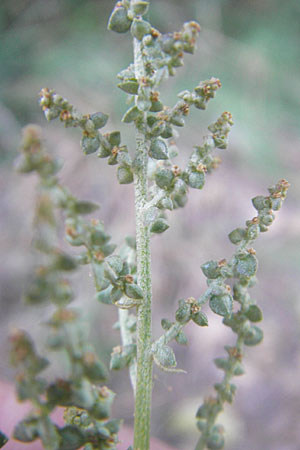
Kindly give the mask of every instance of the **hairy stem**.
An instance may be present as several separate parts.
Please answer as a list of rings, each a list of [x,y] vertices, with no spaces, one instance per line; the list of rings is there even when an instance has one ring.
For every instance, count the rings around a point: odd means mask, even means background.
[[[129,314],[128,310],[123,309],[119,309],[119,319],[120,329],[122,344],[124,346],[128,345],[133,344],[133,338],[131,333],[128,329],[127,321],[128,321]],[[136,373],[137,369],[136,360],[135,358],[130,364],[129,368],[129,372],[131,384],[133,389],[134,395],[136,394]]]
[[[137,309],[137,374],[135,408],[134,443],[134,450],[145,450],[149,449],[150,441],[150,427],[152,384],[152,367],[153,363],[151,350],[152,342],[152,305],[151,266],[150,243],[150,231],[148,226],[144,224],[144,209],[148,199],[148,187],[147,174],[148,152],[149,142],[146,140],[145,135],[142,131],[136,130],[136,158],[134,182],[135,186],[136,233],[137,251],[137,263],[138,283],[142,290],[144,296],[143,300]],[[143,77],[145,72],[141,53],[140,44],[135,38],[134,43],[134,52],[135,74],[137,79]]]

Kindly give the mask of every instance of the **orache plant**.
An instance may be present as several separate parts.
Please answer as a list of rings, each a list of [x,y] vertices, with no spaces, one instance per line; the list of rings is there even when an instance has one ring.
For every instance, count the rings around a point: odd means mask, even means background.
[[[37,354],[34,344],[28,334],[19,330],[12,333],[12,363],[18,368],[17,391],[20,401],[30,400],[34,407],[31,414],[16,426],[14,439],[27,443],[41,438],[44,448],[53,450],[92,449],[114,449],[117,445],[120,420],[110,418],[114,393],[105,386],[99,386],[109,375],[89,342],[87,329],[78,311],[68,307],[74,296],[65,274],[89,263],[93,274],[97,301],[118,307],[121,345],[112,350],[110,368],[114,370],[128,368],[135,399],[134,450],[148,450],[150,445],[150,427],[153,363],[166,372],[178,372],[174,352],[168,344],[173,340],[185,346],[188,341],[182,329],[190,320],[202,328],[208,325],[208,319],[202,309],[207,302],[213,312],[223,317],[223,323],[236,334],[236,345],[226,347],[225,357],[215,359],[215,365],[225,372],[222,382],[215,385],[215,396],[207,397],[196,413],[199,440],[195,445],[196,449],[221,449],[224,445],[224,429],[216,421],[226,402],[232,403],[236,388],[231,379],[244,373],[242,362],[244,347],[260,344],[264,332],[254,324],[262,319],[261,311],[247,290],[253,286],[258,265],[253,243],[260,233],[268,230],[286,195],[288,184],[284,179],[269,189],[268,196],[260,195],[251,200],[257,214],[241,228],[237,228],[229,234],[229,239],[237,247],[230,258],[206,262],[201,267],[209,286],[198,298],[188,297],[180,300],[174,319],[162,319],[163,334],[154,340],[152,336],[152,292],[150,240],[153,233],[162,233],[169,228],[165,212],[186,206],[190,188],[202,190],[206,176],[219,166],[220,158],[213,153],[217,149],[225,150],[232,121],[230,112],[225,112],[208,128],[209,133],[191,154],[184,168],[172,162],[178,151],[174,142],[192,107],[203,111],[222,85],[215,77],[200,83],[193,90],[180,92],[177,103],[171,107],[164,105],[160,99],[159,86],[182,65],[184,53],[193,53],[200,26],[195,22],[185,23],[179,32],[162,34],[143,18],[149,7],[149,1],[123,0],[116,4],[108,23],[108,29],[119,33],[132,32],[135,62],[118,74],[119,88],[128,94],[131,104],[121,120],[135,128],[136,148],[130,151],[122,141],[119,131],[101,133],[109,118],[104,112],[82,115],[64,98],[47,88],[41,90],[40,103],[47,120],[59,119],[66,127],[76,127],[82,130],[81,148],[86,155],[94,153],[100,158],[107,158],[108,164],[117,166],[117,177],[120,184],[134,183],[135,196],[136,237],[126,237],[122,248],[118,252],[102,222],[95,220],[87,221],[84,216],[97,210],[97,205],[74,197],[59,181],[57,174],[61,164],[43,148],[40,129],[33,125],[26,127],[17,167],[20,172],[36,172],[39,177],[39,194],[35,217],[35,246],[40,251],[41,259],[26,295],[26,301],[32,305],[51,302],[55,309],[47,324],[49,334],[47,343],[50,350],[62,352],[68,357],[69,377],[48,382],[39,375],[50,364],[47,359]],[[57,248],[57,226],[61,210],[64,214],[66,239],[71,245],[84,247],[82,253],[71,256]],[[52,422],[49,415],[58,406],[65,407],[65,426],[60,428]]]

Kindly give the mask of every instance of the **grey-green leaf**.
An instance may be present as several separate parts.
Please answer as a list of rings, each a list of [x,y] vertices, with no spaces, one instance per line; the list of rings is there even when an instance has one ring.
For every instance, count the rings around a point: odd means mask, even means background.
[[[162,345],[157,348],[155,352],[155,356],[158,362],[164,367],[170,368],[175,367],[176,367],[176,360],[175,355],[173,351],[169,346],[165,345]]]
[[[232,312],[233,304],[233,300],[231,295],[229,294],[226,294],[222,295],[215,295],[210,298],[209,305],[213,312],[224,317],[229,316]]]

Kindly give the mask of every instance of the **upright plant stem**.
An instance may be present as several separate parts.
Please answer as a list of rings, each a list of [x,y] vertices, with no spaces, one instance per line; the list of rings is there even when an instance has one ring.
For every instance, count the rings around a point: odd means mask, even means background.
[[[146,140],[145,135],[142,131],[136,130],[136,162],[134,182],[135,186],[136,233],[137,253],[137,265],[138,281],[139,285],[143,291],[143,299],[137,310],[137,376],[135,405],[134,450],[148,450],[150,443],[150,427],[151,407],[152,385],[152,357],[151,353],[152,339],[152,295],[151,272],[150,237],[149,227],[144,224],[144,210],[148,197],[148,185],[147,174],[148,152],[149,142]],[[134,52],[135,74],[138,80],[144,76],[145,71],[139,42],[135,38],[134,43]]]

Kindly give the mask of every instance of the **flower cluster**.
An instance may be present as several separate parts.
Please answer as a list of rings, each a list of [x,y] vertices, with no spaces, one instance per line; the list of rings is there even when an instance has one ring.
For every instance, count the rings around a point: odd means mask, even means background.
[[[81,216],[94,211],[99,207],[93,203],[77,200],[64,188],[59,185],[58,180],[54,175],[57,171],[58,163],[47,154],[42,145],[40,130],[34,126],[28,126],[24,131],[22,157],[16,166],[22,171],[36,171],[40,177],[40,193],[35,216],[35,224],[37,231],[35,245],[42,253],[44,264],[38,267],[25,296],[27,301],[32,304],[51,302],[57,308],[46,323],[48,330],[47,345],[50,350],[64,352],[67,356],[70,369],[69,376],[63,379],[59,378],[49,383],[39,375],[49,364],[48,360],[39,356],[29,335],[23,331],[17,330],[11,335],[12,351],[11,356],[12,364],[18,368],[17,383],[18,396],[21,401],[30,400],[37,409],[16,426],[14,438],[27,443],[40,438],[45,448],[61,450],[75,449],[87,444],[90,449],[115,448],[120,421],[108,419],[114,395],[106,386],[98,387],[95,384],[106,380],[108,372],[106,368],[97,356],[88,340],[88,330],[85,323],[77,311],[68,307],[74,296],[69,281],[62,275],[76,269],[79,264],[96,261],[100,266],[116,247],[109,243],[110,236],[106,234],[102,224],[94,223],[90,226],[86,224]],[[56,227],[57,208],[63,209],[66,215],[66,233],[70,242],[74,245],[86,244],[88,253],[73,257],[57,249],[53,243]],[[67,425],[61,428],[51,422],[49,415],[57,406],[76,407],[85,418],[85,425],[81,426],[75,421],[69,420]],[[101,274],[97,273],[96,280],[103,288],[104,282],[103,269]],[[71,413],[65,413],[70,418]]]

